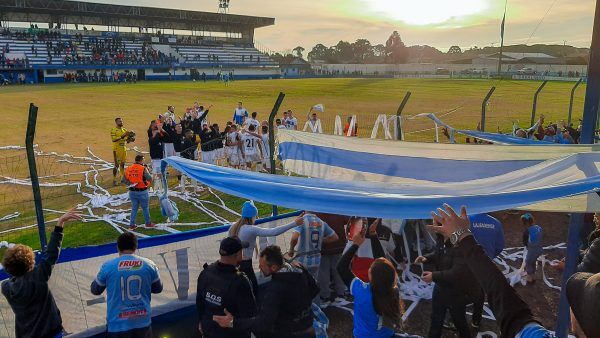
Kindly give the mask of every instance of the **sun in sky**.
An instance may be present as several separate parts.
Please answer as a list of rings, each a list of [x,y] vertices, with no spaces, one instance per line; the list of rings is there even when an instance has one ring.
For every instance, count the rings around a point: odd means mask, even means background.
[[[470,16],[481,14],[489,9],[491,0],[363,0],[366,9],[374,14],[394,20],[398,20],[410,25],[431,25],[442,24],[451,21],[459,21]]]

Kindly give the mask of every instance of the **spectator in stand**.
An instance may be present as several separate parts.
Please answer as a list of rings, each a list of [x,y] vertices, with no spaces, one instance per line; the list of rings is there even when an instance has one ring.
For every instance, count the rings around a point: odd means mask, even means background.
[[[542,240],[543,242],[542,229],[539,225],[535,224],[535,221],[533,217],[529,212],[521,216],[521,221],[525,229],[523,233],[523,244],[527,249],[527,254],[525,258],[525,270],[527,274],[526,279],[528,284],[531,284],[535,282],[535,275],[538,257],[542,254],[543,251]]]
[[[60,217],[50,236],[50,240],[46,249],[45,253],[36,265],[35,255],[31,247],[19,244],[7,249],[3,254],[2,265],[9,278],[3,281],[0,288],[15,316],[15,336],[24,338],[51,337],[63,337],[63,329],[61,315],[48,284],[53,268],[59,257],[63,236],[63,230],[66,222],[74,220],[80,220],[82,216],[72,209]]]
[[[300,265],[285,263],[281,249],[277,246],[269,246],[260,252],[259,267],[265,276],[271,276],[271,281],[265,289],[265,293],[259,313],[255,317],[249,318],[235,317],[225,308],[225,316],[213,316],[214,320],[223,328],[231,328],[235,330],[249,330],[260,336],[266,333],[274,337],[315,337],[315,331],[313,327],[313,313],[311,309],[312,304],[311,299],[318,295],[319,289],[315,281],[305,268]]]
[[[100,295],[106,290],[107,294],[107,337],[152,337],[151,316],[151,294],[162,293],[163,287],[156,264],[149,259],[134,255],[139,245],[136,236],[130,232],[125,232],[118,237],[117,242],[119,256],[104,263],[100,269],[96,278],[91,285],[91,294]]]
[[[352,244],[342,256],[337,266],[338,272],[354,298],[353,336],[357,338],[384,338],[393,337],[395,330],[401,326],[401,316],[402,302],[400,298],[400,293],[397,287],[398,277],[396,270],[391,262],[384,258],[377,258],[370,267],[368,272],[370,283],[364,282],[353,274],[351,270],[351,261],[360,247],[364,243],[367,229],[363,228],[352,236]],[[372,246],[380,255],[384,255],[380,241],[375,236],[370,238]]]
[[[348,222],[348,216],[320,213],[315,213],[316,216],[330,226],[339,238],[334,242],[328,243],[324,243],[321,250],[321,260],[318,273],[318,279],[320,290],[320,301],[321,307],[326,307],[333,301],[344,299],[347,289],[337,270],[337,266],[346,245],[346,233],[345,226]],[[332,298],[331,285],[334,289],[334,295]]]

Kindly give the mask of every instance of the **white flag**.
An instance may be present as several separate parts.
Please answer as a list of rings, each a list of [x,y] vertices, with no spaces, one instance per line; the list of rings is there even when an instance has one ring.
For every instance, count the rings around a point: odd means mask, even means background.
[[[323,104],[317,104],[312,107],[312,110],[318,111],[322,113],[324,112],[324,108]]]

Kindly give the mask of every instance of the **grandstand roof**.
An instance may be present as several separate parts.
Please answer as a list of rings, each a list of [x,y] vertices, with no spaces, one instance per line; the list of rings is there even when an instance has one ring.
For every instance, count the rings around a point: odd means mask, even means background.
[[[204,30],[225,31],[233,26],[240,26],[244,28],[256,28],[274,25],[274,18],[224,14],[186,10],[96,3],[79,1],[53,0],[0,0],[0,19],[15,22],[65,23],[70,24],[95,25],[123,27],[137,27],[188,30]]]

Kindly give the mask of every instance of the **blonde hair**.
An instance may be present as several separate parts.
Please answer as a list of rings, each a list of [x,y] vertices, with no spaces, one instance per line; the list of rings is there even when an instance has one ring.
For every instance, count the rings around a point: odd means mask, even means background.
[[[7,273],[15,277],[20,277],[33,270],[35,263],[35,257],[32,248],[28,246],[20,244],[18,244],[13,247],[6,250],[2,262],[3,267]]]
[[[240,218],[237,222],[230,227],[229,232],[229,236],[234,236],[239,237],[239,233],[243,225],[248,225],[253,223],[251,218]]]

